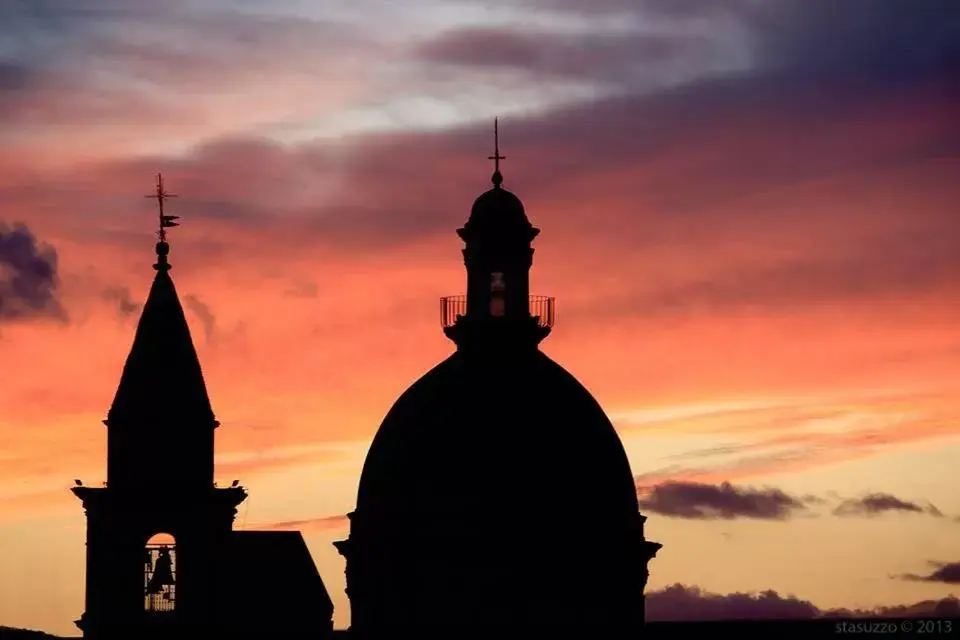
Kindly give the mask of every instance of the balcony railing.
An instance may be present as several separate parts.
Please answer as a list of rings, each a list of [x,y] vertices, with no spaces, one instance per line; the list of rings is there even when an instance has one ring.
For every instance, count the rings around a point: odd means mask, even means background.
[[[441,323],[443,328],[453,326],[460,317],[466,315],[466,296],[462,295],[441,297]]]
[[[555,298],[547,296],[529,296],[529,314],[536,319],[539,326],[552,329],[556,320],[556,309]],[[465,315],[467,310],[466,296],[462,295],[450,296],[441,298],[441,323],[444,328],[453,326],[459,318]]]

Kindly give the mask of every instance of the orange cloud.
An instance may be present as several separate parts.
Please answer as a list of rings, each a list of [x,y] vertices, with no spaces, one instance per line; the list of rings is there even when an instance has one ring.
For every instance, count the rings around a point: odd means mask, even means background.
[[[636,479],[638,488],[644,490],[671,481],[714,483],[796,473],[807,469],[879,455],[897,446],[922,444],[930,440],[960,437],[960,415],[953,410],[951,396],[920,395],[907,402],[903,397],[885,401],[881,398],[862,404],[818,405],[810,401],[800,406],[785,405],[762,410],[720,411],[719,415],[661,423],[679,436],[710,425],[710,432],[727,439],[728,444],[701,450],[691,450],[665,460],[670,464],[638,474]]]

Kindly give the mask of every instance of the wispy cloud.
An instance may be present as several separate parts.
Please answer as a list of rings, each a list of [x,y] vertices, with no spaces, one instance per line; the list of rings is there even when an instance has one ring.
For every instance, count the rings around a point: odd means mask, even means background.
[[[217,328],[217,319],[209,305],[203,302],[197,295],[189,294],[183,297],[183,303],[201,322],[206,340],[209,343],[213,338]]]
[[[857,400],[852,393],[850,401],[810,399],[799,405],[788,402],[773,402],[765,408],[723,408],[675,418],[670,430],[676,434],[678,426],[686,433],[708,432],[725,441],[706,448],[695,448],[661,459],[662,466],[645,471],[636,477],[637,486],[643,490],[667,482],[710,483],[740,480],[812,468],[841,461],[875,456],[901,445],[919,443],[930,440],[956,438],[960,433],[949,409],[949,396],[922,394],[907,396],[874,397],[872,401]],[[894,508],[883,493],[843,505],[842,512],[866,509]]]
[[[349,520],[345,514],[313,518],[276,522],[258,525],[252,525],[247,528],[254,529],[279,530],[300,530],[309,532],[314,531],[334,531],[345,530],[349,524]]]
[[[112,286],[105,289],[102,294],[104,299],[116,305],[116,311],[121,318],[127,318],[135,316],[139,314],[142,308],[142,303],[135,301],[128,287],[120,286]]]

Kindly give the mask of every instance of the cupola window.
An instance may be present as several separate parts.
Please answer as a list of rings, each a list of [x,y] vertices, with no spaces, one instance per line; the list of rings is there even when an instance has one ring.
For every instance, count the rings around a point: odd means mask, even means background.
[[[504,274],[501,272],[494,272],[491,274],[490,305],[490,315],[494,317],[500,317],[504,316],[505,310],[504,292],[505,292]]]

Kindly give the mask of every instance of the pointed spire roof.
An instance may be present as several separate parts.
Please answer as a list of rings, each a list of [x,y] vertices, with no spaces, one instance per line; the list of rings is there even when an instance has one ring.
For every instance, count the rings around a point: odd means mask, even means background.
[[[170,429],[210,426],[216,426],[202,371],[182,306],[169,272],[171,267],[167,261],[169,246],[165,240],[165,228],[175,226],[175,216],[165,216],[162,211],[163,200],[171,195],[163,192],[162,179],[158,176],[157,194],[153,196],[161,205],[159,241],[156,246],[157,262],[154,267],[157,271],[139,321],[132,347],[125,364],[119,385],[106,422],[111,426],[154,426]]]

